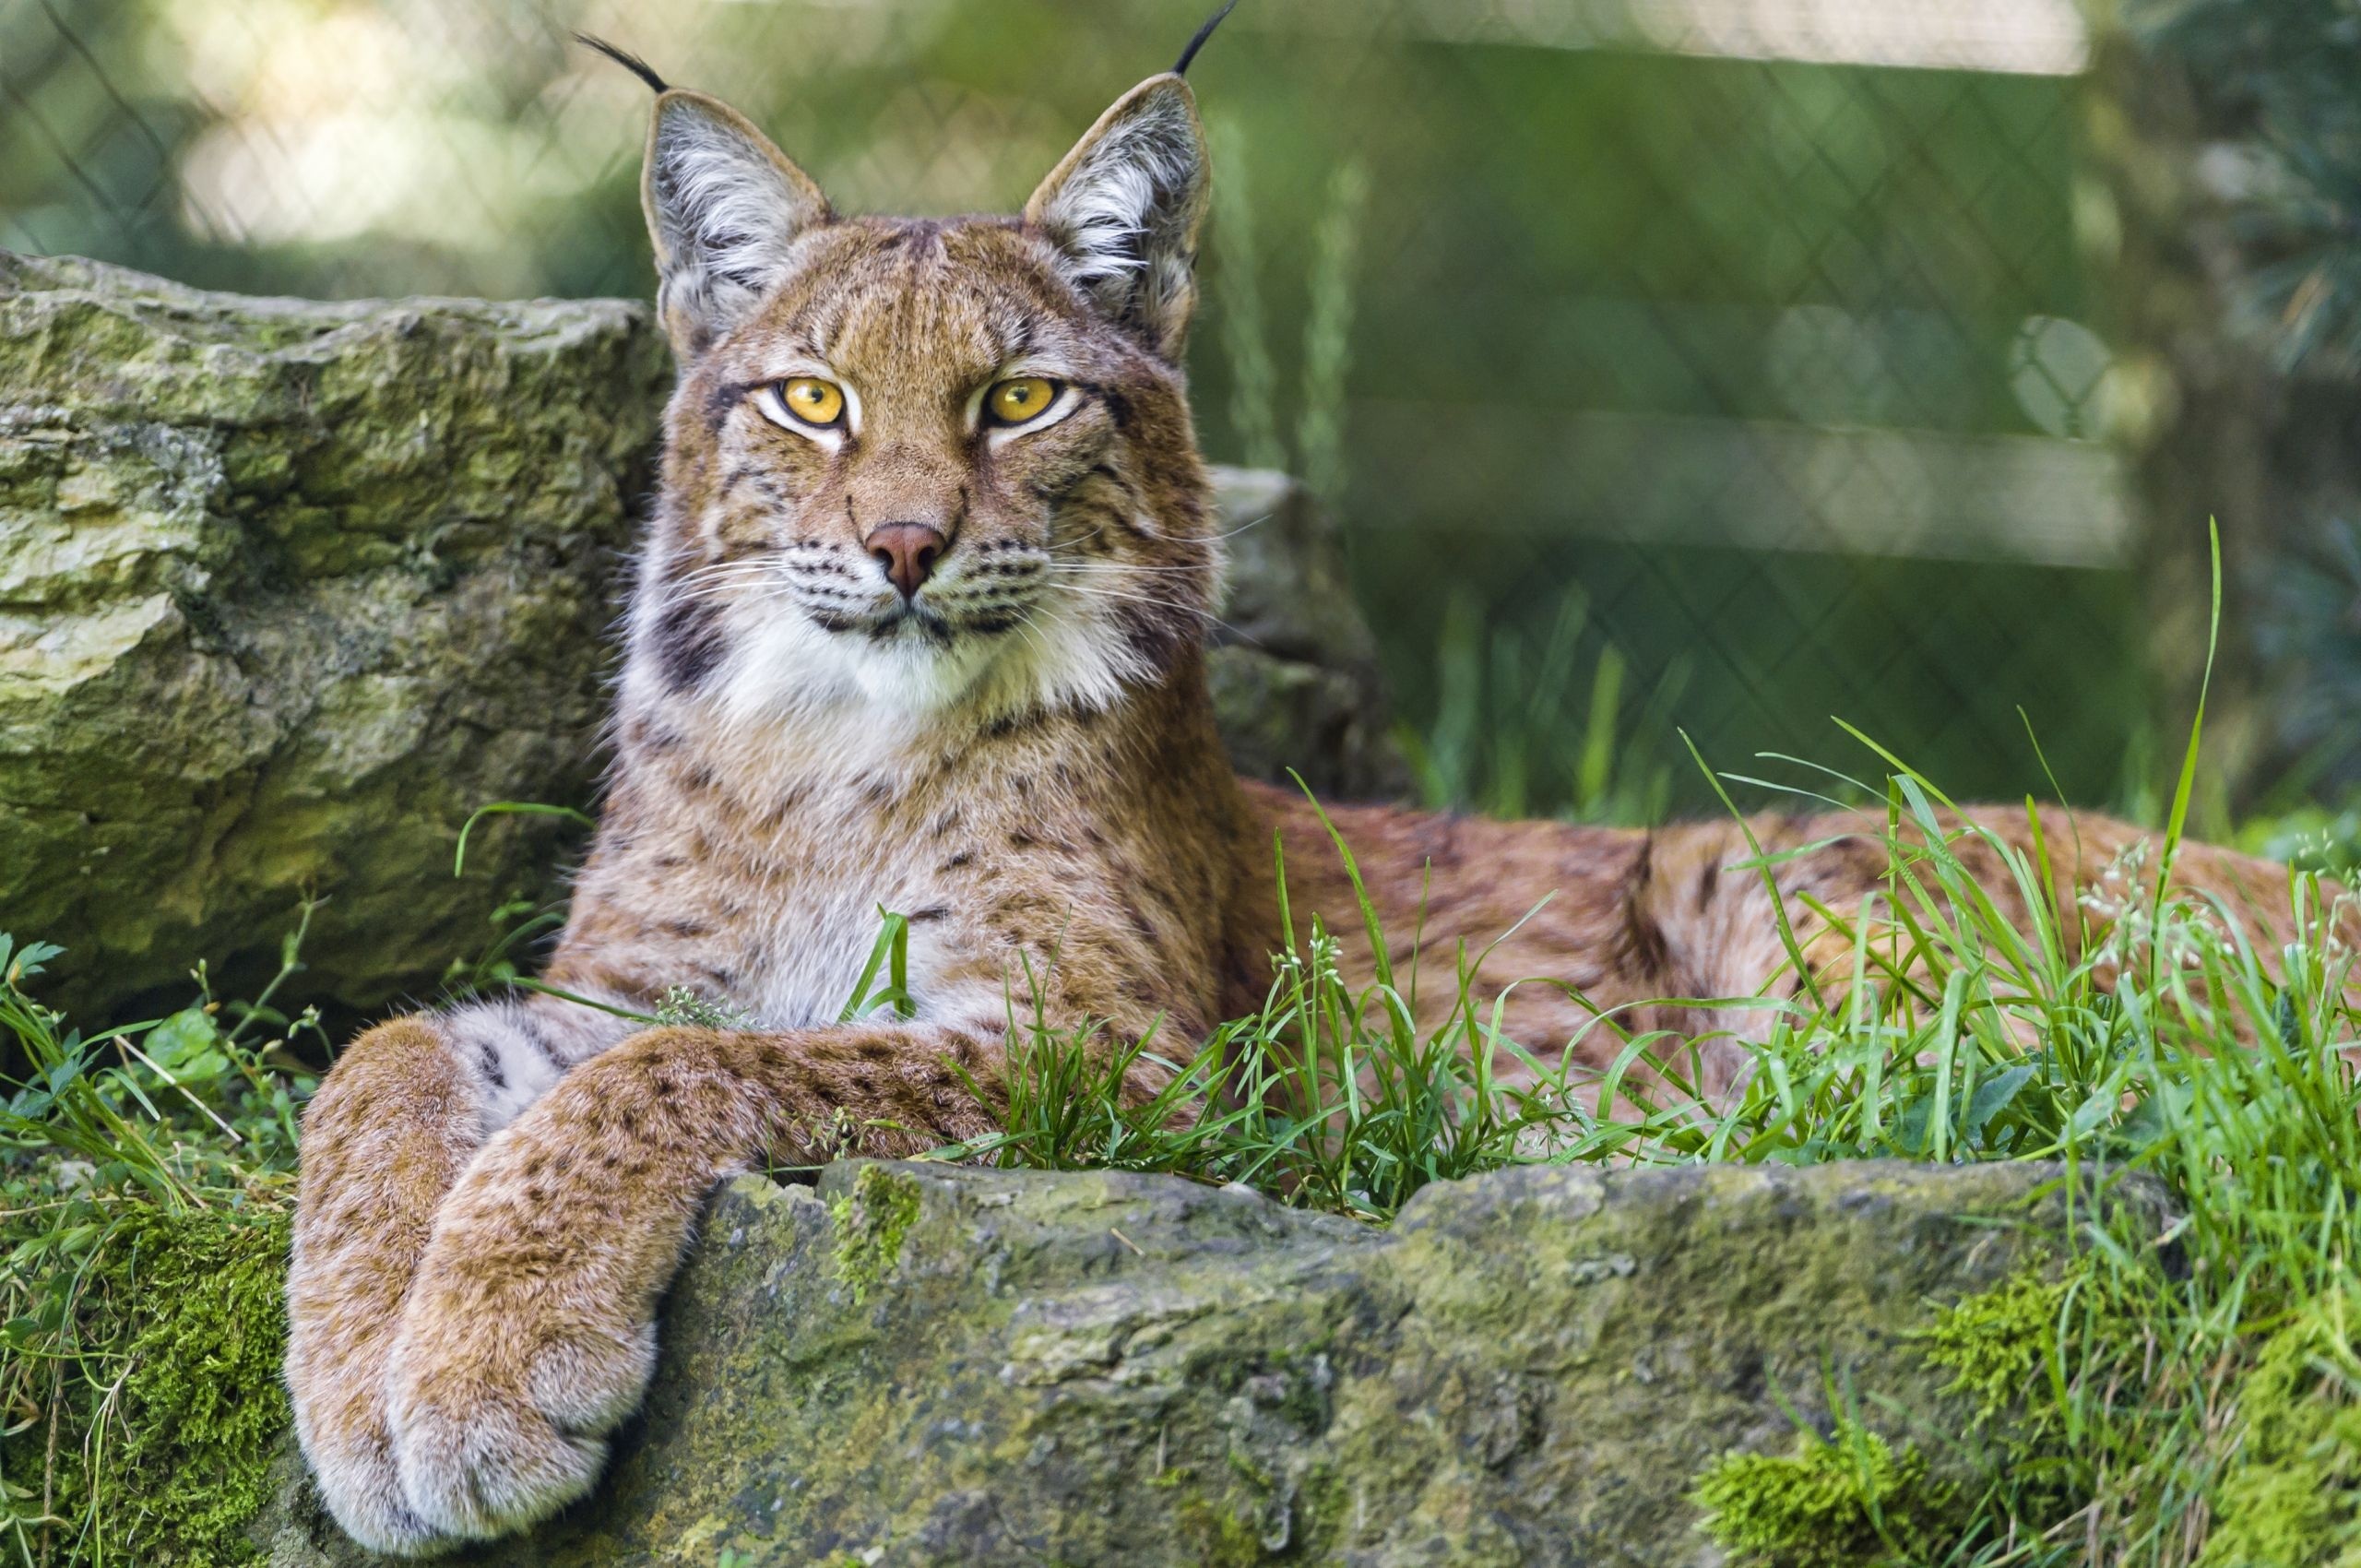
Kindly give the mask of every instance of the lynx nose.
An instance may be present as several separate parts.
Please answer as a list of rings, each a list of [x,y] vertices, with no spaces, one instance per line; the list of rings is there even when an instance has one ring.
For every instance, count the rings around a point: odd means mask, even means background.
[[[864,546],[907,600],[915,597],[949,543],[941,530],[923,523],[901,522],[883,525],[869,535]]]

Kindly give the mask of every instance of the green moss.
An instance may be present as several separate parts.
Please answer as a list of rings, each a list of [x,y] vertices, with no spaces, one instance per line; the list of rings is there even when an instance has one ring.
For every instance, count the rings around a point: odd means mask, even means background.
[[[2062,1309],[2078,1280],[2045,1278],[2039,1271],[2028,1269],[2013,1276],[1994,1289],[1971,1295],[1939,1312],[1925,1339],[1928,1360],[1953,1375],[1945,1392],[1967,1396],[1980,1423],[1989,1424],[2000,1416],[2046,1404],[2045,1368],[2055,1354]]]
[[[2094,1267],[2072,1266],[2059,1278],[2031,1269],[1940,1312],[1922,1342],[1929,1363],[1952,1374],[1946,1390],[1972,1405],[1992,1489],[1981,1505],[1987,1528],[2004,1519],[2037,1534],[2082,1509],[2101,1483],[2092,1466],[2099,1443],[2088,1431],[2076,1435],[2053,1372],[2073,1372],[2066,1395],[2085,1426],[2110,1419],[2100,1400],[2137,1387],[2153,1351],[2155,1314]],[[2347,1331],[2361,1301],[2349,1292],[2315,1301],[2229,1378],[2220,1400],[2229,1455],[2206,1492],[2210,1524],[2198,1568],[2361,1568],[2361,1363]],[[1731,1455],[1706,1471],[1691,1496],[1707,1513],[1706,1529],[1741,1563],[1760,1568],[1864,1568],[1917,1561],[1912,1553],[1955,1542],[1968,1527],[1957,1491],[1934,1485],[1916,1451],[1892,1454],[1882,1440],[1841,1421],[1833,1442],[1806,1435],[1791,1457]]]
[[[1959,1490],[1931,1479],[1925,1457],[1911,1444],[1896,1454],[1888,1443],[1848,1418],[1839,1420],[1830,1440],[1807,1431],[1788,1456],[1731,1454],[1703,1471],[1691,1496],[1706,1515],[1703,1527],[1739,1562],[1763,1568],[1866,1568],[1909,1562],[1956,1538],[1966,1523]],[[1928,1363],[1952,1375],[1943,1392],[1967,1399],[1978,1428],[1997,1444],[1999,1466],[2025,1469],[2054,1448],[2059,1415],[2046,1372],[2057,1353],[2062,1313],[2083,1276],[2034,1265],[1939,1311],[1920,1341]]]
[[[9,1444],[7,1479],[38,1498],[44,1478],[52,1490],[56,1563],[137,1563],[143,1568],[228,1568],[257,1559],[243,1528],[269,1498],[268,1467],[291,1419],[279,1374],[285,1342],[283,1295],[289,1232],[283,1213],[209,1210],[176,1216],[137,1205],[120,1212],[93,1242],[70,1328],[57,1343],[74,1360],[59,1389],[59,1439],[53,1468],[46,1443]]]
[[[279,1372],[286,1344],[283,1297],[290,1229],[286,1217],[201,1214],[177,1219],[151,1214],[134,1223],[122,1255],[126,1298],[140,1303],[122,1392],[124,1442],[100,1473],[101,1500],[124,1526],[125,1560],[193,1568],[249,1562],[255,1554],[242,1531],[269,1496],[268,1467],[291,1419]]]
[[[1197,1555],[1203,1568],[1251,1568],[1270,1559],[1272,1554],[1265,1549],[1258,1525],[1252,1520],[1199,1497],[1183,1498],[1173,1510],[1180,1536]]]
[[[2349,1294],[2324,1300],[2269,1341],[2237,1390],[2236,1407],[2245,1437],[2213,1490],[2213,1526],[2199,1562],[2207,1568],[2361,1568],[2361,1406],[2355,1399],[2361,1371],[2342,1324],[2350,1322],[2355,1299]]]
[[[1974,1505],[1958,1487],[1935,1480],[1915,1447],[1894,1455],[1884,1441],[1846,1420],[1829,1442],[1807,1433],[1791,1457],[1731,1455],[1705,1472],[1691,1496],[1710,1515],[1705,1527],[1742,1562],[1771,1568],[1861,1568],[1912,1561],[1913,1550],[1938,1559],[1978,1521],[1988,1528],[2004,1519],[2038,1530],[2077,1510],[2091,1495],[2090,1455],[2077,1450],[2052,1372],[2071,1358],[2081,1366],[2138,1367],[2148,1321],[2109,1291],[2090,1266],[2036,1260],[1994,1287],[1941,1308],[1918,1340],[1927,1363],[1951,1376],[1942,1392],[1964,1399],[1973,1420],[1961,1456],[1983,1472],[1986,1495]]]
[[[1784,1456],[1738,1453],[1727,1455],[1705,1469],[1691,1498],[1706,1514],[1702,1527],[1738,1562],[1757,1568],[1880,1568],[1925,1561],[1957,1525],[1954,1491],[1930,1479],[1925,1458],[1912,1444],[1896,1453],[1886,1441],[1848,1418],[1839,1420],[1830,1440],[1804,1431],[1793,1453]]]
[[[869,1290],[882,1282],[899,1259],[905,1235],[919,1212],[919,1188],[912,1177],[880,1165],[867,1165],[857,1174],[850,1194],[830,1200],[836,1239],[835,1258],[837,1277],[849,1287],[855,1303],[865,1301]]]

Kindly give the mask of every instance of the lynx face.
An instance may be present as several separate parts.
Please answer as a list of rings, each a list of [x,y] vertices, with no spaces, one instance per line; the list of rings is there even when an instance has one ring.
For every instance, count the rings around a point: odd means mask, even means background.
[[[1193,296],[1190,267],[1206,182],[1202,140],[1186,86],[1155,77],[1116,104],[1014,220],[837,220],[811,183],[738,115],[701,95],[668,91],[658,104],[645,193],[663,277],[658,304],[684,370],[671,409],[667,495],[633,615],[634,677],[753,726],[848,707],[913,719],[967,707],[987,719],[1034,707],[1103,707],[1199,642],[1215,590],[1219,544],[1210,536],[1178,355]]]

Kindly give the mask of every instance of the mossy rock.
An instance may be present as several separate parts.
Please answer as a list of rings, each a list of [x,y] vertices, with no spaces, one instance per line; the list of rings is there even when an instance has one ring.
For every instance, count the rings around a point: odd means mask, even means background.
[[[272,968],[302,898],[326,897],[306,946],[307,996],[367,1007],[431,983],[451,958],[483,947],[498,901],[547,889],[564,843],[551,817],[505,817],[475,837],[465,880],[451,874],[456,835],[476,806],[506,798],[582,804],[591,793],[605,643],[634,509],[646,492],[670,360],[644,309],[620,302],[300,302],[205,293],[95,262],[0,255],[0,928],[66,946],[47,1000],[93,1022],[159,990],[184,1001],[190,964],[204,955],[235,984]]]
[[[1215,501],[1228,559],[1221,619],[1214,630],[1207,669],[1216,714],[1234,765],[1244,774],[1286,784],[1291,769],[1325,800],[1389,797],[1405,792],[1409,774],[1390,733],[1386,695],[1373,637],[1352,596],[1335,522],[1308,490],[1287,475],[1261,470],[1215,468]]]
[[[464,1555],[502,1568],[810,1563],[1155,1565],[1314,1562],[1369,1568],[1556,1562],[1717,1562],[1688,1491],[1708,1464],[1734,1449],[1789,1453],[1797,1420],[1833,1431],[1832,1389],[1901,1449],[1919,1426],[1954,1435],[1967,1424],[1918,1349],[1934,1307],[2009,1279],[2064,1223],[2055,1167],[1844,1165],[1803,1170],[1708,1168],[1649,1174],[1528,1169],[1427,1189],[1387,1232],[1168,1178],[851,1164],[829,1168],[814,1193],[747,1179],[722,1191],[665,1315],[663,1360],[650,1401],[594,1498],[533,1536]],[[344,1568],[368,1560],[335,1532],[291,1463],[282,1499],[258,1527],[276,1568]]]
[[[66,1299],[75,1324],[63,1341],[72,1355],[55,1389],[59,1428],[37,1419],[0,1436],[0,1482],[15,1503],[36,1505],[9,1516],[27,1521],[21,1538],[31,1559],[70,1568],[88,1563],[135,1563],[146,1568],[230,1568],[256,1561],[246,1529],[274,1493],[270,1466],[292,1420],[280,1375],[285,1342],[283,1303],[290,1227],[283,1209],[221,1206],[179,1212],[134,1202],[81,1223],[71,1278],[53,1280],[31,1321],[6,1325],[12,1350],[29,1327],[36,1342],[49,1343],[48,1302]],[[0,1230],[0,1258],[31,1229],[30,1209]],[[45,1496],[54,1519],[46,1530],[29,1523]]]

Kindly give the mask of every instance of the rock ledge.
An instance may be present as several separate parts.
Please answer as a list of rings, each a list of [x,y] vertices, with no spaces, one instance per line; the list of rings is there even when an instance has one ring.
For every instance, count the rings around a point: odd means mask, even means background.
[[[2063,1221],[2057,1167],[1859,1164],[1806,1170],[1716,1168],[1643,1173],[1526,1169],[1427,1189],[1387,1232],[1290,1210],[1247,1192],[1126,1174],[1038,1175],[917,1164],[831,1166],[814,1192],[745,1179],[724,1190],[666,1313],[664,1357],[652,1397],[596,1496],[536,1535],[462,1557],[507,1568],[715,1564],[1225,1564],[1283,1561],[1370,1568],[1559,1562],[1716,1563],[1683,1493],[1703,1465],[1733,1447],[1786,1448],[1791,1416],[1824,1422],[1832,1386],[1894,1435],[1959,1428],[1908,1341],[1933,1306],[1996,1284]],[[338,1568],[368,1560],[338,1537],[292,1467],[280,1504],[259,1526],[274,1568]],[[857,1255],[877,1237],[839,1218],[857,1185],[918,1201],[890,1260]]]

